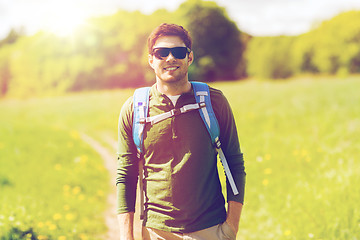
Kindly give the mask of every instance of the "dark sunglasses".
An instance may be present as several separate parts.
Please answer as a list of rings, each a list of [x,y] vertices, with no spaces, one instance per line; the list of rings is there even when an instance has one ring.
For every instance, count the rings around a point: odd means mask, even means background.
[[[170,51],[175,58],[180,59],[184,59],[189,52],[190,54],[191,50],[189,48],[185,47],[178,47],[170,48],[160,47],[158,48],[154,48],[152,51],[152,56],[153,54],[156,58],[161,60],[169,55]]]

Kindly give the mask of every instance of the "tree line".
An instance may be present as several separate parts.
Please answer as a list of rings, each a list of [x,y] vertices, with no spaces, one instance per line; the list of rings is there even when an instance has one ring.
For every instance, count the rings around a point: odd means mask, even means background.
[[[258,37],[253,38],[247,46],[246,58],[248,64],[247,69],[247,73],[252,76],[259,78],[267,78],[272,79],[287,78],[295,75],[304,74],[319,74],[336,75],[344,77],[350,74],[360,73],[360,11],[348,11],[340,14],[329,20],[323,22],[307,33],[296,36]]]
[[[145,15],[138,11],[131,12],[120,10],[115,14],[90,19],[87,25],[78,30],[72,37],[60,37],[47,32],[42,32],[29,36],[12,30],[5,39],[0,41],[0,96],[25,96],[51,94],[60,94],[65,92],[97,89],[135,87],[152,84],[154,80],[154,75],[147,62],[147,37],[154,27],[163,22],[177,23],[188,29],[193,37],[195,60],[189,70],[190,79],[204,81],[235,80],[248,77],[267,78],[284,78],[303,73],[318,73],[347,74],[360,72],[360,11],[353,11],[344,13],[324,23],[307,33],[299,36],[253,37],[239,29],[226,13],[225,9],[213,2],[198,0],[187,0],[174,11],[160,9],[149,15]]]

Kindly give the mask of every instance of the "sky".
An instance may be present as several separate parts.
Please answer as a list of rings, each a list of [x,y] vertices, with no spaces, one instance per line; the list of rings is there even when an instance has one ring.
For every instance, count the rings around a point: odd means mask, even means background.
[[[33,34],[42,29],[55,32],[61,35],[69,34],[78,26],[84,23],[85,20],[93,16],[97,16],[113,14],[119,9],[130,10],[128,11],[139,10],[145,14],[149,14],[160,8],[165,8],[171,11],[176,10],[181,3],[186,0],[64,0],[0,0],[0,39],[4,38],[9,32],[11,28],[20,29],[21,25],[27,34]],[[218,5],[225,8],[229,16],[238,26],[240,30],[256,36],[297,35],[308,31],[321,22],[329,19],[344,11],[353,10],[360,10],[360,0],[214,0]]]

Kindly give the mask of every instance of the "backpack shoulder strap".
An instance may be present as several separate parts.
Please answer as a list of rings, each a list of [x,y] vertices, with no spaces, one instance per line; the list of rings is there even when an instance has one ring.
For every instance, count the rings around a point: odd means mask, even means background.
[[[234,180],[232,176],[231,171],[227,162],[226,157],[221,148],[220,138],[219,140],[220,130],[219,125],[212,107],[211,102],[209,87],[206,83],[198,82],[191,82],[192,84],[195,97],[197,103],[204,102],[206,106],[198,110],[208,131],[211,138],[213,144],[216,148],[218,153],[225,172],[227,178],[235,196],[239,193]]]
[[[209,87],[206,83],[198,82],[191,82],[193,89],[195,97],[197,103],[205,102],[205,107],[204,107],[198,110],[203,120],[210,135],[213,145],[217,147],[221,147],[218,145],[220,132],[219,125],[212,107],[210,95]]]
[[[138,151],[138,155],[143,153],[143,133],[145,125],[145,124],[142,120],[146,118],[148,114],[149,104],[149,97],[150,87],[142,87],[144,88],[139,88],[135,90],[133,98],[133,111],[134,109],[133,118],[133,139]]]
[[[143,135],[145,124],[145,120],[148,114],[149,106],[149,97],[150,87],[144,87],[135,90],[133,97],[133,111],[134,109],[133,118],[133,139],[137,149],[137,156],[140,161],[143,153]],[[143,174],[143,163],[139,163],[139,177],[140,199],[140,219],[144,219],[144,197]]]

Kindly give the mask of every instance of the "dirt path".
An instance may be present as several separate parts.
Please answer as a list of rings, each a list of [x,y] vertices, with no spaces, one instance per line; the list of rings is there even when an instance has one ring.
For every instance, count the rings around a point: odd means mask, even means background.
[[[116,141],[108,137],[103,139],[112,146],[114,150],[110,152],[107,148],[103,147],[100,143],[86,134],[82,133],[81,136],[82,140],[91,146],[102,158],[104,162],[104,165],[109,172],[110,176],[110,181],[111,191],[107,198],[108,208],[105,213],[105,221],[108,228],[107,233],[103,237],[103,239],[110,240],[119,240],[119,227],[117,222],[116,209],[116,189],[115,185],[116,171]],[[134,219],[134,231],[135,239],[141,240],[141,224],[139,218],[138,211],[136,211]],[[139,209],[139,205],[137,201],[136,205],[136,209]]]

